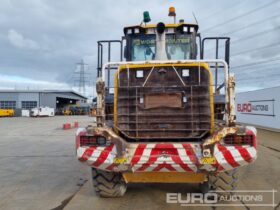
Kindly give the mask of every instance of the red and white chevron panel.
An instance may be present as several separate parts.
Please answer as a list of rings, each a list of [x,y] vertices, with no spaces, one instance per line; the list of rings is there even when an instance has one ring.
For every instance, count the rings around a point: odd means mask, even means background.
[[[216,168],[218,168],[218,171],[225,171],[230,170],[234,168],[246,165],[254,161],[257,157],[257,155],[256,148],[248,145],[240,146],[226,146],[219,144],[218,143],[215,147],[214,153],[217,163],[213,165]]]
[[[200,161],[202,154],[200,144],[196,143],[132,143],[128,145],[127,150],[126,162],[123,164],[114,163],[117,153],[115,145],[112,145],[104,147],[97,146],[85,147],[81,147],[79,143],[79,136],[85,134],[85,130],[79,129],[77,132],[76,142],[77,148],[77,156],[79,160],[91,166],[102,170],[115,171],[125,171],[129,170],[135,172],[168,172],[172,171],[181,172],[196,172],[204,170],[209,171],[221,171],[228,170],[248,164],[255,160],[257,156],[256,147],[247,145],[241,146],[227,146],[217,143],[214,148],[214,156],[216,159],[216,164],[201,164]],[[253,130],[248,130],[248,134],[255,134]]]
[[[82,135],[86,134],[86,130],[81,128],[79,128],[76,133],[76,134],[77,156],[79,161],[87,164],[92,167],[98,168],[102,170],[113,170],[113,168],[116,164],[112,163],[115,161],[113,161],[117,154],[116,147],[114,144],[105,147],[101,146],[81,147],[79,143],[79,137]]]
[[[254,139],[253,138],[254,142],[253,146],[248,145],[236,146],[227,146],[219,144],[219,143],[215,145],[214,153],[215,159],[216,157],[217,163],[213,165],[220,171],[225,171],[230,170],[234,168],[246,165],[252,162],[257,159],[256,140],[256,134],[257,132],[255,128],[251,126],[246,126],[246,134],[248,135],[252,135]]]
[[[79,147],[77,150],[77,152],[78,160],[86,163],[92,167],[98,168],[104,170],[113,170],[113,165],[114,167],[113,161],[116,156],[116,149],[115,145],[109,145],[111,146],[103,147],[95,147],[97,146],[91,147]]]
[[[198,171],[199,157],[200,159],[201,149],[199,144],[171,143],[152,143],[148,144],[131,144],[129,147],[129,154],[132,158],[130,159],[130,163],[132,167],[132,171],[139,172],[147,172],[151,171],[158,172],[170,171],[185,172],[194,172]]]

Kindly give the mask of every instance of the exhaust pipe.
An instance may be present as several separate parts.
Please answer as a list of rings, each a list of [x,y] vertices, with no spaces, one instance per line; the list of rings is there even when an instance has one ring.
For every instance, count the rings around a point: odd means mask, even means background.
[[[156,30],[156,51],[155,60],[167,60],[166,45],[166,39],[165,28],[165,24],[161,22],[160,21],[157,25]]]

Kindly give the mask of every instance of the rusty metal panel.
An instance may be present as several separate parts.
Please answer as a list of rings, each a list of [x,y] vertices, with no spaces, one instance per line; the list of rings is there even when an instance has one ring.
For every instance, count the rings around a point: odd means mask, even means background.
[[[182,100],[182,93],[156,93],[152,94],[145,94],[144,99],[144,105],[145,109],[158,108],[162,107],[177,108],[181,108],[183,107]]]
[[[209,73],[201,66],[199,71],[198,67],[176,67],[176,72],[171,66],[167,67],[155,67],[152,69],[147,67],[139,69],[143,71],[143,78],[136,78],[137,68],[123,69],[119,75],[119,83],[117,101],[117,122],[114,127],[129,141],[141,141],[146,139],[148,141],[161,141],[165,140],[179,141],[196,138],[199,139],[210,132],[211,126],[211,118],[209,84]],[[189,75],[184,77],[182,75],[183,69],[189,68]]]

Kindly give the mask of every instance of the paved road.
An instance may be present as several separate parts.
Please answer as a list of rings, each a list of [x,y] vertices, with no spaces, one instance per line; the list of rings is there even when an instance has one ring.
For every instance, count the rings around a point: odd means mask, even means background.
[[[83,125],[90,123],[93,118],[85,117],[56,117],[52,118],[0,118],[0,209],[57,209],[115,209],[127,210],[136,209],[191,209],[193,208],[181,207],[176,204],[165,204],[166,193],[171,192],[179,192],[183,194],[189,192],[198,192],[197,185],[167,184],[131,184],[124,198],[112,199],[106,199],[97,197],[91,187],[89,168],[79,163],[75,158],[74,139],[74,129],[66,131],[61,129],[62,123],[78,121]],[[279,180],[280,170],[280,134],[261,130],[259,130],[259,156],[256,162],[248,167],[242,169],[242,177],[239,188],[241,190],[269,190],[273,189],[280,190],[280,184]],[[239,207],[229,209],[248,209],[245,204]],[[278,204],[280,199],[278,192],[275,199]],[[197,207],[194,209],[212,209],[208,207]],[[260,208],[263,209],[273,209],[271,208]],[[216,209],[225,209],[221,207]]]
[[[92,118],[86,117],[55,117],[53,118],[0,118],[0,209],[28,209],[32,210],[45,209],[52,209],[61,206],[62,202],[70,197],[77,192],[88,177],[86,168],[77,161],[75,156],[74,137],[75,129],[65,131],[61,129],[62,123],[78,121],[85,125],[92,121]]]

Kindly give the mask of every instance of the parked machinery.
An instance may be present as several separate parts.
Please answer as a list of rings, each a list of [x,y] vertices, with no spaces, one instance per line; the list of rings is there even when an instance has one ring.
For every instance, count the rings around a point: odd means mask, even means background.
[[[15,115],[15,110],[13,109],[0,109],[0,117],[11,117]]]
[[[55,115],[54,108],[46,107],[34,107],[36,108],[32,108],[30,112],[30,116],[33,117],[48,117],[53,116]]]
[[[235,124],[235,77],[229,73],[229,37],[214,37],[201,39],[198,30],[199,26],[182,21],[171,24],[147,24],[150,20],[149,13],[144,11],[144,19],[142,24],[124,28],[124,36],[121,41],[113,40],[98,42],[98,75],[96,88],[97,96],[97,106],[96,125],[92,124],[85,128],[81,128],[77,131],[76,140],[77,156],[80,162],[87,164],[92,168],[93,185],[97,193],[105,197],[115,197],[124,195],[128,183],[135,182],[199,183],[202,192],[212,189],[220,193],[227,194],[236,188],[238,181],[238,168],[251,163],[257,158],[256,141],[256,128]],[[216,59],[204,59],[205,42],[216,41]],[[113,43],[120,43],[120,62],[110,62],[110,50]],[[218,46],[220,42],[225,42],[225,60],[218,59]],[[108,63],[103,64],[104,44],[108,45]],[[175,9],[171,8],[169,12],[169,16],[176,17]],[[124,50],[126,61],[122,62],[123,43],[126,43]]]

